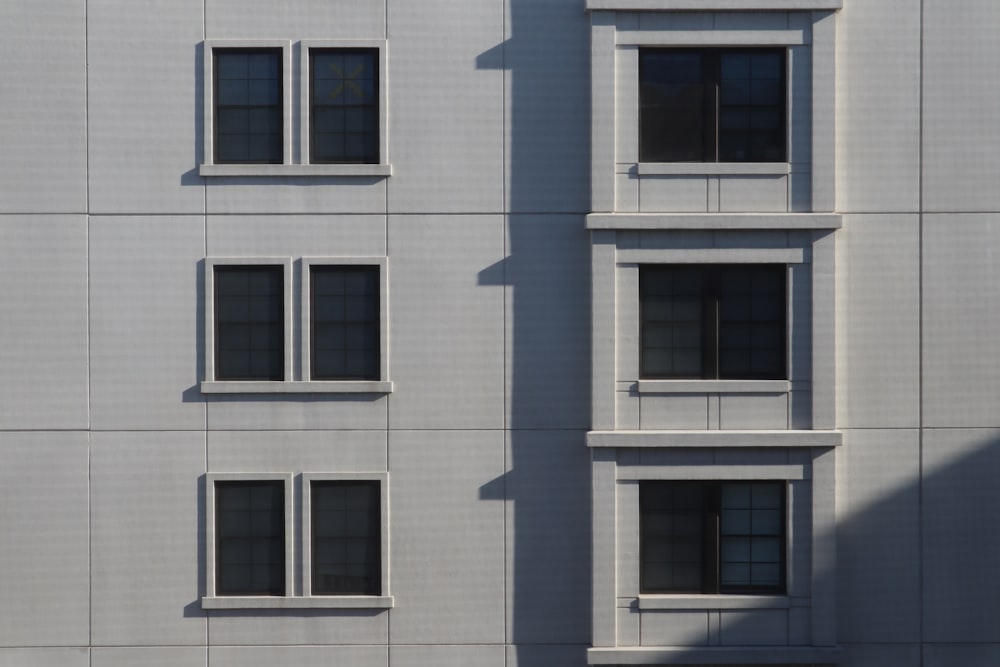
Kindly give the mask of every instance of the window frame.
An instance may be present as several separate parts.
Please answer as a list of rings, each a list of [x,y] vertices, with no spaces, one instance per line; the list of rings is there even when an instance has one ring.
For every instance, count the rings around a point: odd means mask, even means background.
[[[394,607],[394,598],[390,592],[389,563],[389,476],[387,472],[304,472],[297,475],[290,472],[209,472],[204,475],[205,521],[205,557],[206,587],[200,602],[203,610],[269,609],[346,609],[382,610]],[[380,564],[381,590],[379,595],[311,595],[311,586],[311,482],[316,480],[377,481],[380,486],[380,509],[381,543]],[[285,594],[281,596],[259,595],[217,595],[216,498],[216,485],[218,481],[227,482],[279,481],[284,484],[285,548]],[[295,584],[297,579],[302,582],[302,589],[296,590]],[[294,496],[300,494],[298,504]],[[302,516],[295,516],[300,508]],[[296,532],[301,540],[296,543]]]
[[[274,386],[289,382],[292,377],[292,346],[291,317],[292,300],[291,287],[292,263],[290,258],[272,257],[254,257],[252,258],[210,258],[205,260],[205,381],[202,387],[203,392],[206,386]],[[216,287],[216,268],[231,266],[235,267],[274,266],[282,267],[283,320],[283,380],[239,380],[219,379],[217,375],[217,360]]]
[[[389,160],[388,133],[387,40],[374,39],[342,40],[302,40],[294,43],[290,40],[254,39],[209,39],[202,42],[203,88],[203,149],[198,174],[204,177],[344,177],[364,179],[362,183],[391,176],[392,170]],[[309,109],[309,49],[334,49],[339,48],[378,49],[378,96],[379,158],[377,163],[311,163],[309,159],[310,128]],[[215,94],[214,53],[215,49],[252,49],[282,48],[283,101],[283,158],[281,164],[237,163],[219,163],[215,161],[214,139],[215,133],[214,104]],[[297,63],[293,72],[293,59]]]
[[[655,263],[638,264],[639,344],[639,380],[774,381],[788,381],[789,315],[789,289],[788,266],[780,263],[706,263],[697,264]],[[748,270],[769,266],[766,270],[780,276],[782,297],[781,309],[782,315],[780,324],[783,334],[778,352],[781,368],[773,373],[766,373],[722,376],[721,359],[723,349],[721,339],[724,333],[724,326],[719,315],[721,296],[718,284],[726,271],[744,268]],[[700,284],[699,343],[701,347],[699,374],[647,374],[645,369],[647,352],[646,317],[647,305],[643,288],[644,274],[660,269],[688,267],[700,271]]]
[[[303,257],[301,263],[302,269],[301,292],[301,320],[300,324],[302,347],[302,374],[304,381],[314,383],[388,383],[388,377],[388,268],[388,257]],[[313,379],[313,363],[314,359],[312,335],[312,268],[324,266],[370,266],[377,267],[378,277],[378,315],[379,319],[378,332],[379,374],[377,378],[367,380]]]
[[[638,141],[639,164],[730,164],[734,165],[751,164],[771,165],[788,163],[789,135],[788,47],[756,45],[740,46],[704,46],[698,47],[642,46],[638,48]],[[724,103],[723,57],[736,54],[777,55],[780,59],[780,102],[770,105],[755,105],[751,103],[743,106],[766,106],[779,108],[779,128],[770,132],[780,137],[780,155],[772,159],[761,159],[756,156],[746,159],[723,159],[724,144],[723,140],[722,117],[725,106],[736,106]],[[644,141],[643,131],[650,121],[646,115],[650,100],[643,100],[644,80],[649,67],[645,58],[667,53],[677,55],[697,55],[699,59],[700,83],[702,90],[701,122],[703,126],[700,141],[700,158],[686,159],[676,157],[665,159],[649,159],[642,154],[654,149]],[[747,129],[746,134],[754,134],[753,129]],[[657,144],[658,149],[661,153],[664,149]]]
[[[291,69],[291,43],[287,40],[205,40],[204,45],[203,60],[204,92],[203,131],[204,139],[202,171],[206,167],[213,167],[217,170],[237,175],[242,172],[251,173],[271,170],[291,163],[292,149],[291,135],[292,119],[290,88],[292,84]],[[281,163],[228,162],[217,162],[216,157],[217,126],[216,109],[216,51],[228,50],[239,51],[270,50],[280,50],[282,128],[281,132],[282,144]]]
[[[292,475],[284,473],[207,473],[205,494],[206,514],[205,566],[206,574],[206,595],[202,600],[205,607],[205,600],[230,600],[233,607],[254,606],[262,604],[273,604],[278,601],[292,597],[294,589],[294,534],[292,492]],[[284,492],[284,595],[279,596],[252,594],[234,594],[222,595],[218,594],[218,553],[216,519],[217,515],[217,482],[279,482],[283,484]]]
[[[787,480],[736,479],[714,480],[676,480],[648,479],[639,481],[639,595],[681,594],[686,595],[767,595],[784,596],[787,591],[787,557],[789,525]],[[774,585],[756,585],[752,584],[728,585],[722,581],[723,545],[724,536],[722,526],[725,509],[722,505],[723,488],[740,484],[780,486],[780,533],[777,537],[779,541],[779,583]],[[646,540],[648,540],[644,490],[656,486],[663,487],[668,485],[685,486],[698,489],[702,496],[700,537],[701,591],[683,588],[653,587],[647,583]]]
[[[301,532],[303,544],[302,555],[302,583],[304,596],[329,600],[335,605],[338,601],[347,604],[353,602],[363,603],[367,601],[374,605],[391,604],[389,569],[389,478],[386,472],[326,473],[309,472],[302,474],[302,503]],[[379,486],[380,535],[379,574],[380,579],[379,592],[373,595],[357,594],[313,593],[312,492],[312,482],[351,482],[355,481],[376,482]]]
[[[300,42],[300,63],[301,79],[299,104],[301,111],[300,153],[303,163],[331,172],[343,172],[347,174],[367,170],[385,171],[388,176],[387,107],[387,42],[383,40],[360,40],[304,40]],[[377,105],[376,114],[378,137],[377,160],[373,162],[350,163],[346,162],[313,162],[312,157],[312,131],[313,127],[312,92],[312,51],[336,51],[338,50],[350,51],[371,50],[376,52],[376,87]]]
[[[388,342],[388,257],[376,257],[306,257],[295,260],[289,257],[210,257],[204,259],[204,302],[203,379],[198,386],[202,394],[387,394],[393,392],[393,384],[389,377]],[[311,378],[309,270],[312,265],[356,265],[377,265],[379,269],[379,329],[380,377],[373,380],[315,380]],[[221,380],[216,378],[215,267],[232,266],[279,265],[283,266],[284,326],[284,376],[282,380]]]

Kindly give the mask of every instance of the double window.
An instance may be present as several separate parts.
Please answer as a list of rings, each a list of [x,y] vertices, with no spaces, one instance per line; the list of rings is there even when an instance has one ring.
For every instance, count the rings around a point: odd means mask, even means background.
[[[783,593],[785,589],[785,481],[744,481],[706,482],[676,481],[642,481],[639,488],[640,524],[640,590],[645,593]]]
[[[278,40],[237,41],[215,40],[206,42],[206,106],[205,161],[200,170],[201,175],[389,175],[386,145],[385,43],[377,40],[330,41],[305,41],[295,44]],[[293,69],[291,53],[299,53],[299,66]],[[292,81],[293,71],[301,74],[301,82]]]
[[[786,266],[770,264],[724,265],[676,264],[672,265],[641,265],[639,270],[641,359],[640,376],[645,378],[742,379],[786,379]]]
[[[208,496],[210,536],[209,545],[209,589],[205,605],[210,608],[238,606],[249,598],[276,598],[272,600],[256,600],[256,604],[267,606],[310,606],[308,598],[329,596],[387,598],[386,528],[387,475],[383,473],[331,474],[304,473],[301,480],[302,498],[301,595],[295,595],[292,482],[291,475],[210,474]],[[360,606],[385,606],[388,600],[358,600]],[[311,606],[338,605],[338,600],[319,600]]]
[[[641,48],[639,54],[639,87],[640,121],[639,158],[641,162],[782,162],[786,160],[786,50],[781,48]]]
[[[207,259],[207,338],[206,381],[202,386],[203,391],[298,391],[388,391],[386,352],[387,323],[386,294],[386,258],[347,258],[327,259],[305,258],[293,264],[289,259]],[[302,317],[296,318],[292,295],[300,285],[297,309]],[[295,364],[293,337],[301,354],[301,363]],[[302,323],[297,337],[292,323]]]

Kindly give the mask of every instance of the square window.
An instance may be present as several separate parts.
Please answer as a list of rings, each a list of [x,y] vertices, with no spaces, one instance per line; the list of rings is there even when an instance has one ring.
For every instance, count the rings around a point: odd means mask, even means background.
[[[381,355],[380,336],[381,325],[380,308],[380,267],[368,265],[327,265],[311,264],[309,272],[310,286],[311,380],[376,380],[380,378]]]
[[[786,266],[777,264],[705,265],[643,265],[639,266],[640,318],[640,377],[647,379],[786,379],[787,298],[786,293]]]
[[[285,268],[280,265],[216,265],[212,268],[214,289],[213,299],[214,351],[214,380],[258,380],[279,381],[285,379],[285,301],[284,294]]]
[[[309,53],[309,146],[310,163],[321,164],[365,163],[374,164],[380,161],[379,119],[380,115],[379,48],[310,48]]]
[[[640,48],[639,56],[639,162],[786,162],[786,48]]]
[[[284,151],[284,83],[282,75],[283,52],[281,48],[213,48],[212,52],[213,66],[213,100],[214,162],[218,164],[282,164]]]
[[[210,579],[209,584],[210,596],[287,596],[290,579],[287,562],[291,544],[288,520],[290,508],[288,480],[283,477],[270,477],[251,475],[238,478],[224,475],[209,475],[209,518],[211,529],[209,544]]]
[[[379,480],[311,480],[310,485],[311,509],[309,518],[311,531],[311,595],[381,595],[381,499]]]
[[[639,492],[640,534],[640,590],[644,593],[721,593],[766,594],[783,593],[785,589],[785,481],[730,481],[720,482],[652,481],[640,481]]]

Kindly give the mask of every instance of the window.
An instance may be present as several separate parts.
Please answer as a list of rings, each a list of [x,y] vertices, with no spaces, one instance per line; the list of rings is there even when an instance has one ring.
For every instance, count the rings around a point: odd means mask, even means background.
[[[786,114],[785,49],[779,48],[642,48],[639,54],[639,162],[786,162]]]
[[[253,49],[227,48],[213,50],[215,79],[214,87],[215,113],[215,162],[220,164],[229,163],[281,163],[283,159],[283,104],[282,49],[270,48]]]
[[[311,377],[315,380],[379,379],[380,360],[379,333],[380,325],[379,310],[379,266],[365,266],[312,265],[310,270],[312,365]]]
[[[216,266],[214,279],[215,289],[215,380],[266,380],[279,381],[284,379],[284,329],[283,266]]]
[[[641,356],[640,361],[640,378],[759,379],[786,379],[786,267],[782,265],[760,264],[736,265],[641,265],[639,271]]]
[[[318,48],[310,50],[310,158],[312,163],[379,163],[379,112],[378,49],[340,49]]]
[[[204,44],[204,148],[200,176],[339,176],[380,178],[391,175],[387,144],[386,42],[382,40],[304,40],[294,43],[288,40],[269,39],[261,40],[206,40]],[[292,54],[298,59],[293,68]]]
[[[283,596],[285,592],[285,562],[284,483],[279,480],[258,481],[218,481],[215,486],[216,520],[216,595],[262,595]]]
[[[729,482],[644,481],[640,485],[640,590],[645,593],[784,593],[785,513],[785,483],[776,481]]]
[[[290,473],[209,473],[206,477],[207,569],[207,593],[201,602],[205,609],[277,608],[390,608],[394,603],[389,593],[388,562],[388,473],[380,472],[306,473],[301,473],[301,487]],[[292,502],[300,488],[302,502]]]
[[[311,594],[316,595],[379,595],[381,591],[381,519],[379,482],[371,480],[312,480],[310,484],[311,504],[310,522],[311,532]]]
[[[210,258],[205,260],[205,379],[200,386],[202,393],[390,393],[393,385],[388,379],[388,303],[387,282],[388,261],[386,257],[274,258]]]

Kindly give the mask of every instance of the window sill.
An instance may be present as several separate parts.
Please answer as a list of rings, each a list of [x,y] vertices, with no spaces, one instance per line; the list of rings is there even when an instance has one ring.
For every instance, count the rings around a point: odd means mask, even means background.
[[[203,381],[200,385],[200,389],[203,394],[299,394],[322,393],[351,394],[372,393],[385,394],[393,392],[393,383],[388,381],[224,381]]]
[[[802,448],[807,447],[837,447],[842,445],[843,437],[841,431],[831,430],[652,430],[647,431],[624,430],[620,431],[591,431],[587,433],[587,447],[668,448],[718,447],[755,448],[784,447]]]
[[[745,11],[756,10],[840,10],[843,5],[843,0],[586,0],[586,10],[591,11],[605,10],[620,11],[645,11],[692,10],[696,11],[715,10]]]
[[[611,647],[589,648],[587,654],[587,664],[618,665],[636,664],[655,665],[729,665],[752,664],[838,664],[841,658],[841,650],[835,646],[825,647],[803,646],[799,647],[739,646],[712,647],[692,646],[672,647]]]
[[[792,230],[807,229],[839,229],[842,225],[842,218],[840,214],[820,213],[765,213],[735,214],[699,213],[688,214],[666,213],[592,213],[587,215],[586,224],[587,229],[630,230],[640,229],[663,230],[731,230],[776,229]]]
[[[637,174],[641,176],[676,175],[738,175],[747,176],[770,175],[785,175],[790,173],[790,164],[785,162],[752,163],[748,162],[726,163],[694,162],[681,162],[655,163],[639,162],[636,168]]]
[[[391,164],[201,164],[199,168],[199,175],[203,177],[225,177],[229,176],[272,177],[321,176],[370,177],[387,177],[391,175]]]
[[[638,609],[643,610],[704,610],[727,609],[778,609],[792,607],[789,596],[779,595],[700,595],[678,594],[645,594],[638,597]]]
[[[635,383],[639,394],[772,394],[788,393],[791,388],[791,382],[787,380],[673,380],[660,379],[656,380],[640,380]]]
[[[390,596],[311,596],[289,597],[254,596],[238,596],[224,597],[206,596],[201,598],[201,609],[217,609],[221,610],[232,609],[301,609],[305,608],[354,609],[388,609],[394,607],[394,598]]]

